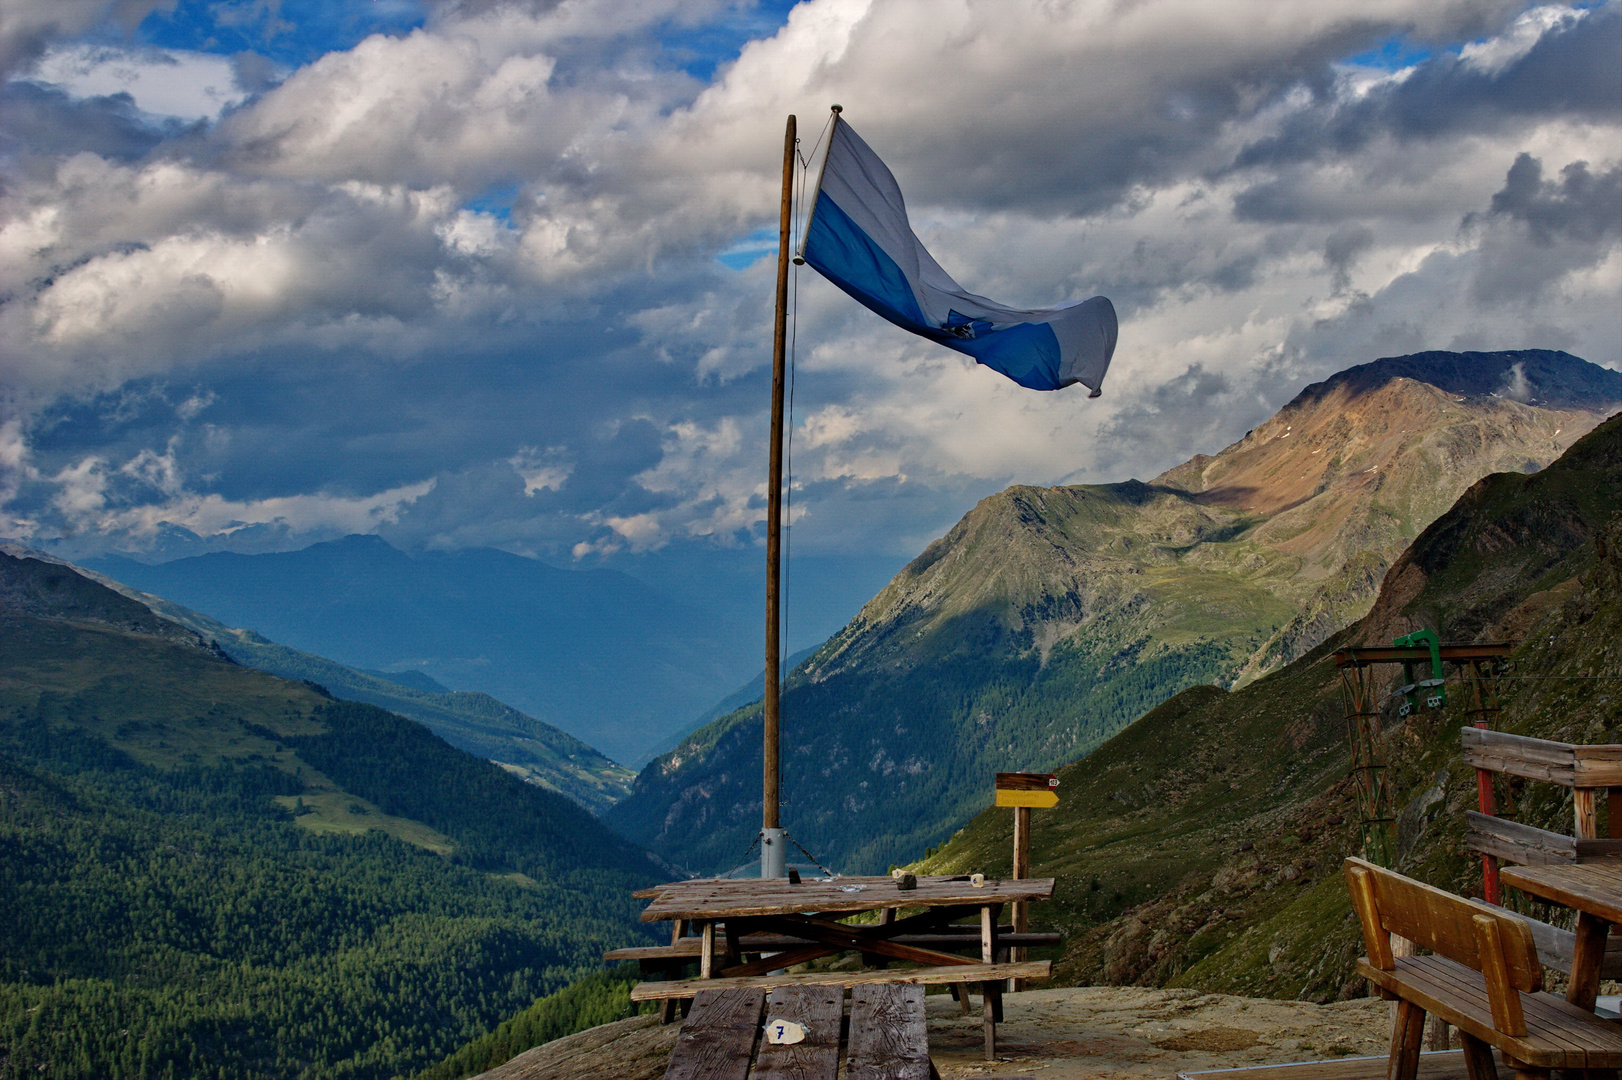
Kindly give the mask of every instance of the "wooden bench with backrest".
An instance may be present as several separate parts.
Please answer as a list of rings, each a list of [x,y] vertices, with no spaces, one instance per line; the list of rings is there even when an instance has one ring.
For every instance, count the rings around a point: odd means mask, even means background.
[[[1542,990],[1542,970],[1532,935],[1524,920],[1497,907],[1451,894],[1356,858],[1345,861],[1346,878],[1368,951],[1356,967],[1384,996],[1398,1001],[1387,1076],[1392,1080],[1415,1080],[1426,1013],[1430,1013],[1459,1028],[1469,1080],[1496,1080],[1491,1048],[1496,1047],[1521,1080],[1548,1080],[1551,1069],[1590,1070],[1590,1076],[1615,1078],[1615,1070],[1622,1067],[1622,1028]],[[1392,934],[1400,935],[1434,955],[1397,957],[1392,950]]]
[[[664,1075],[666,1080],[833,1080],[840,1075],[841,1046],[844,1042],[845,1080],[939,1080],[929,1056],[922,984],[885,983],[853,986],[847,1034],[844,1038],[844,988],[836,985],[787,986],[771,989],[744,987],[699,990],[679,1035]],[[782,1041],[781,1029],[797,1024],[804,1036],[794,1041]]]

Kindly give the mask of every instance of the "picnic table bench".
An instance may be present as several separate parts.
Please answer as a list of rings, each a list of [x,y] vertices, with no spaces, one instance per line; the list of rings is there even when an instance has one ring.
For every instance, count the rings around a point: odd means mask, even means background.
[[[844,1021],[844,987],[834,986],[784,986],[769,990],[750,987],[708,988],[698,991],[667,1066],[664,1080],[836,1080],[843,1043],[846,1080],[938,1080],[939,1075],[929,1057],[922,985],[889,983],[851,987],[848,1030]]]
[[[1608,1071],[1622,1068],[1622,1027],[1542,990],[1542,968],[1531,932],[1524,920],[1497,907],[1457,896],[1356,858],[1344,862],[1348,885],[1368,952],[1357,961],[1357,971],[1373,983],[1382,996],[1398,1002],[1387,1075],[1392,1080],[1414,1080],[1419,1066],[1421,1037],[1427,1012],[1459,1028],[1469,1080],[1493,1080],[1496,1074],[1492,1051],[1495,1047],[1515,1070],[1517,1080],[1548,1080],[1551,1069]],[[1426,956],[1397,956],[1391,947],[1395,933],[1434,953]]]

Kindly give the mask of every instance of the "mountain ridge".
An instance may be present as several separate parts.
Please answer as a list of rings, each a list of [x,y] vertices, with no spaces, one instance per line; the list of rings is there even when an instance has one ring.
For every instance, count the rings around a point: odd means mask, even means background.
[[[628,574],[604,569],[567,570],[491,548],[407,554],[375,536],[358,535],[293,551],[250,555],[218,552],[150,565],[119,557],[88,559],[82,565],[145,592],[157,594],[220,622],[357,669],[419,670],[454,690],[483,692],[594,747],[614,761],[635,763],[690,717],[697,716],[737,684],[757,652],[754,630],[672,600]]]
[[[1050,488],[1015,486],[982,501],[899,573],[847,626],[789,675],[783,713],[785,817],[807,845],[844,869],[878,870],[941,838],[972,812],[969,789],[992,770],[1049,768],[1081,756],[1161,700],[1198,683],[1244,684],[1307,652],[1368,610],[1383,574],[1407,543],[1484,474],[1547,464],[1622,401],[1622,375],[1563,353],[1525,350],[1502,354],[1423,354],[1365,364],[1305,389],[1275,416],[1215,456],[1193,459],[1153,480]],[[716,871],[753,836],[758,813],[758,706],[718,719],[642,769],[631,796],[608,813],[616,828],[678,861]],[[1521,396],[1588,402],[1585,408],[1547,408],[1496,393],[1506,388]],[[1410,377],[1434,368],[1441,386]]]
[[[239,664],[293,680],[319,684],[340,698],[374,705],[422,723],[456,747],[492,761],[517,776],[569,797],[597,814],[625,795],[635,774],[583,742],[482,692],[450,691],[419,671],[396,674],[360,670],[271,641],[256,632],[232,627],[159,596],[133,588],[106,575],[15,544],[0,544],[0,551],[65,569],[54,576],[65,581],[77,575],[110,589],[147,615],[143,620],[133,614],[125,621],[128,629],[138,624],[149,632],[194,636],[198,643]]]

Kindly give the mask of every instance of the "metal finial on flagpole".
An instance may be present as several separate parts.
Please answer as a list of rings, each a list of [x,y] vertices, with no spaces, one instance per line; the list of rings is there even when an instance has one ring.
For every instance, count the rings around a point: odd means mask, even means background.
[[[837,104],[833,104],[831,107],[831,111],[835,113],[842,113],[842,105]]]

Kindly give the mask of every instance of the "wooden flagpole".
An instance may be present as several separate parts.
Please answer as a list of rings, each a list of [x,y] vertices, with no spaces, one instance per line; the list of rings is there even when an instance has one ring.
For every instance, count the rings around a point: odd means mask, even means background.
[[[781,523],[783,468],[785,367],[790,234],[797,119],[791,114],[787,120],[783,158],[773,355],[771,425],[769,457],[765,664],[764,681],[764,738],[763,813],[761,877],[785,877],[786,855],[779,811],[780,795],[779,746],[780,673]]]

